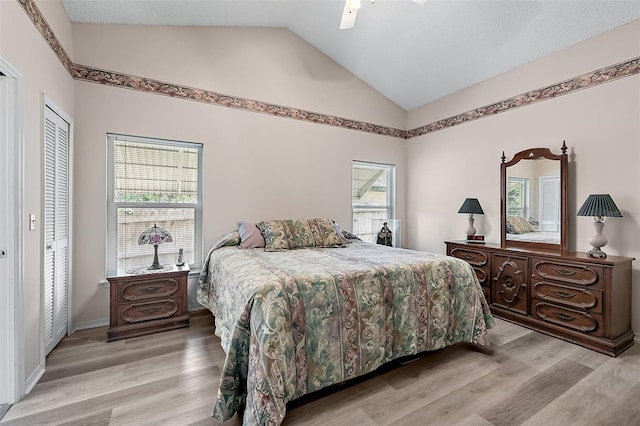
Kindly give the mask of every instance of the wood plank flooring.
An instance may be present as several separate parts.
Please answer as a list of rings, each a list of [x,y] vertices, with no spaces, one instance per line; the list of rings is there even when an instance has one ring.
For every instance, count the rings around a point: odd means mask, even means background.
[[[366,377],[313,394],[292,402],[283,425],[459,425],[499,426],[578,425],[640,425],[640,345],[635,345],[617,358],[612,358],[498,319],[496,327],[490,331],[491,348],[481,348],[465,344],[433,352],[405,365],[393,363]],[[10,408],[0,425],[93,425],[217,425],[210,416],[224,358],[218,339],[213,333],[211,315],[192,316],[190,328],[106,343],[106,327],[81,331],[65,338],[47,358],[47,371],[31,393]],[[223,425],[236,426],[241,423],[237,416]]]

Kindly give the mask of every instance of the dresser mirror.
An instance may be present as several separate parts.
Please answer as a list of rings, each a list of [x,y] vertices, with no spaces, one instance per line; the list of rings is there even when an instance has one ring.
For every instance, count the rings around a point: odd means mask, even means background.
[[[501,247],[518,247],[534,249],[549,249],[565,252],[567,248],[568,223],[567,216],[568,160],[566,143],[562,143],[561,154],[554,154],[547,148],[533,148],[517,152],[508,163],[503,151],[501,167]]]

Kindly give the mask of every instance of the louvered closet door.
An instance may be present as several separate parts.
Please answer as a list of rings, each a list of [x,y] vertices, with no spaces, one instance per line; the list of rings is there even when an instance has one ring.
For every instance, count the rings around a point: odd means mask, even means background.
[[[69,270],[69,124],[49,108],[45,107],[44,206],[44,245],[45,249],[44,260],[44,313],[45,351],[47,355],[67,333],[67,310]]]
[[[555,232],[560,230],[560,180],[558,176],[553,176],[549,177],[540,177],[539,200],[540,200],[539,227],[539,231],[548,231]]]

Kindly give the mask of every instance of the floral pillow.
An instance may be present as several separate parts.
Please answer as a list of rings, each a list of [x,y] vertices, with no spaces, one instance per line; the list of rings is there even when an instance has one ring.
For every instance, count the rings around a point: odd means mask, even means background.
[[[316,247],[339,247],[344,245],[344,244],[337,231],[332,221],[328,219],[318,218],[313,219],[308,219],[307,222],[308,222],[312,232]]]
[[[313,247],[317,246],[316,241],[314,237],[314,233],[311,227],[310,221],[305,219],[298,219],[294,220],[288,220],[292,238],[290,242],[291,248],[296,248]]]
[[[257,227],[261,232],[265,242],[265,251],[277,251],[311,247],[342,247],[344,244],[331,220],[320,218],[313,219],[304,219],[263,221],[256,224]]]
[[[292,246],[293,238],[288,221],[284,220],[276,220],[274,221],[262,221],[257,223],[256,225],[264,237],[265,243],[265,251],[274,251],[289,250],[295,248],[295,245]]]

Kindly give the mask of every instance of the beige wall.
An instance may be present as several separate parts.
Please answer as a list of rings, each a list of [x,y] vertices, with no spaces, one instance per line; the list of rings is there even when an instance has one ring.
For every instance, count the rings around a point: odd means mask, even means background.
[[[298,36],[283,28],[194,27],[73,24],[73,38],[76,63],[214,91],[225,94],[364,121],[404,129],[406,117],[405,111],[380,94]]]
[[[638,189],[640,157],[640,74],[577,92],[409,140],[407,144],[407,225],[408,245],[413,248],[442,253],[446,250],[442,241],[465,238],[466,218],[455,213],[466,197],[478,197],[486,215],[476,218],[475,227],[491,242],[500,242],[500,203],[499,184],[500,156],[504,150],[508,160],[518,151],[532,147],[548,147],[555,153],[559,153],[563,139],[569,147],[569,240],[571,249],[586,251],[590,249],[588,239],[593,233],[592,219],[574,215],[590,193],[610,193],[625,217],[607,219],[604,231],[610,242],[604,249],[610,254],[639,258],[633,265],[633,327],[636,333],[640,332],[640,196]],[[431,122],[439,113],[439,109],[446,110],[449,115],[465,111],[609,65],[640,56],[640,20],[495,78],[409,113],[410,126]]]
[[[351,164],[354,159],[396,164],[397,173],[397,217],[405,219],[405,142],[400,139],[154,95],[85,82],[76,82],[76,97],[74,219],[74,264],[73,323],[81,327],[108,320],[108,290],[98,285],[105,272],[105,245],[103,239],[95,238],[95,230],[106,230],[106,157],[106,132],[204,143],[204,179],[203,234],[204,252],[220,236],[234,229],[237,221],[301,217],[331,217],[351,229]],[[288,31],[277,29],[219,29],[74,25],[75,61],[84,64],[287,105],[332,114],[404,127],[404,112],[313,48]],[[191,302],[196,297],[193,282],[190,286]]]
[[[25,271],[24,294],[25,305],[23,322],[25,338],[24,358],[25,377],[28,381],[43,368],[41,354],[41,299],[42,277],[41,259],[43,251],[42,220],[42,151],[43,95],[45,95],[72,118],[74,113],[74,85],[73,81],[56,56],[32,23],[17,1],[0,1],[0,54],[23,74],[25,129],[24,202],[23,211],[25,215],[32,213],[36,215],[36,227],[34,231],[27,230],[28,220],[24,219],[24,267]],[[51,13],[46,17],[52,26],[64,33],[71,33],[71,25],[59,2],[45,2],[44,8]]]

